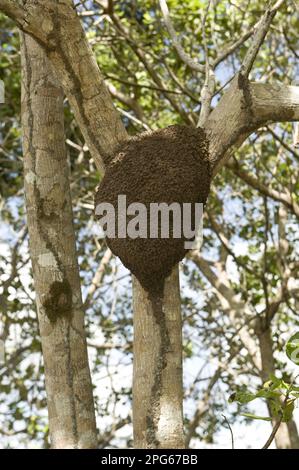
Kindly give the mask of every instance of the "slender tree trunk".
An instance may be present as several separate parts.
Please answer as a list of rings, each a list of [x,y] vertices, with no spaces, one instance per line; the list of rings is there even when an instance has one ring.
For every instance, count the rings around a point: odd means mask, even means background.
[[[101,171],[115,148],[127,136],[118,114],[113,107],[112,102],[85,36],[71,0],[60,2],[52,0],[28,0],[22,3],[12,0],[0,0],[0,9],[14,20],[21,29],[35,37],[43,47],[48,57],[55,66],[55,70],[74,111],[75,115],[92,155]],[[281,86],[277,88],[266,84],[252,84],[239,74],[211,113],[205,126],[210,144],[211,161],[214,173],[221,167],[235,148],[239,147],[248,135],[266,123],[273,121],[295,121],[299,119],[299,93],[296,87]],[[59,269],[61,259],[53,261],[52,245],[44,242],[45,248],[37,256],[35,245],[32,243],[33,263],[36,274],[44,267],[39,265],[44,262],[48,268],[50,261],[55,274],[54,281],[64,279],[73,274],[66,269],[62,275]],[[168,296],[166,287],[162,307],[165,313],[165,323],[168,327],[171,311],[175,312],[179,310],[178,286],[173,283],[170,291],[176,300],[174,309],[174,300]],[[146,293],[138,287],[134,289],[135,319],[136,325],[143,310],[150,312],[150,308],[144,308],[147,303]],[[155,353],[143,357],[143,365],[154,371],[157,366],[156,362],[161,346],[158,341],[152,342]],[[161,374],[164,380],[159,381],[160,386],[159,401],[163,403],[163,394],[167,390],[165,377],[167,365]],[[136,393],[142,391],[143,381],[138,382],[140,376],[135,368],[134,395],[136,400]],[[152,313],[152,327],[146,333],[153,336],[161,334],[161,325],[155,326]],[[34,178],[39,165],[34,164],[32,174],[29,169],[29,187],[34,188]],[[135,351],[142,350],[143,335],[135,334]],[[143,426],[143,436],[148,435],[148,423],[152,428],[152,421],[143,420],[138,425]],[[172,353],[172,362],[181,363],[181,352],[175,349]],[[40,316],[45,317],[43,307],[44,297],[38,297]],[[158,422],[155,417],[155,430],[156,438],[163,420],[162,415]],[[49,327],[54,327],[46,320],[43,335],[47,335]],[[48,205],[37,204],[37,210],[44,212]],[[69,330],[72,339],[75,332],[72,326]],[[176,399],[182,399],[182,389]],[[43,274],[39,281],[43,287]],[[63,316],[58,323],[66,322]],[[47,218],[42,226],[47,228]],[[136,436],[136,446],[141,445]],[[26,119],[33,120],[32,114]],[[168,427],[169,437],[172,432]],[[176,327],[180,328],[180,320]],[[49,238],[54,234],[50,231]],[[170,357],[170,351],[165,354]],[[138,298],[142,305],[138,305]],[[67,250],[62,256],[66,256]],[[159,441],[161,446],[165,444]]]
[[[155,301],[159,303],[159,299],[149,299],[147,293],[141,287],[138,280],[134,277],[134,363],[133,396],[134,439],[136,448],[185,448],[185,439],[183,427],[183,412],[182,408],[183,398],[182,369],[182,327],[179,286],[179,272],[177,266],[165,282],[162,304],[162,315],[157,315]]]
[[[299,449],[299,438],[298,429],[296,423],[294,419],[291,419],[291,420],[287,422],[287,426],[291,444],[291,448],[294,449]]]
[[[63,117],[63,93],[54,76],[44,53],[34,39],[22,33],[22,115],[25,191],[30,247],[39,323],[44,361],[51,444],[52,448],[96,448],[97,439],[91,380],[87,352],[79,274],[75,245],[75,239],[66,154]]]
[[[263,383],[269,379],[270,374],[275,375],[275,364],[273,354],[273,346],[270,327],[265,328],[259,327],[257,332],[260,348],[262,364],[261,376]],[[281,423],[275,436],[276,447],[280,449],[286,449],[290,448],[295,449],[299,449],[299,439],[297,427],[293,419],[286,423]],[[275,426],[277,419],[273,414],[269,405],[268,404],[269,413],[272,419],[273,426]]]

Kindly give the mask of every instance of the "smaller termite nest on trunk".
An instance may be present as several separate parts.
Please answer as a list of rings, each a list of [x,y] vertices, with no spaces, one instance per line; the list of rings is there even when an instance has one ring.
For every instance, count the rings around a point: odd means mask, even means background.
[[[211,178],[208,155],[208,142],[203,129],[177,125],[173,125],[160,130],[139,134],[122,143],[108,165],[104,176],[95,196],[95,208],[104,203],[111,203],[115,210],[116,222],[118,218],[118,195],[125,195],[127,208],[131,203],[143,203],[147,210],[147,222],[149,226],[150,203],[165,203],[169,205],[175,202],[182,208],[183,203],[191,203],[193,208],[194,203],[205,203],[209,193]],[[184,246],[186,240],[183,235],[179,238],[162,238],[159,230],[159,238],[107,238],[107,243],[111,250],[136,277],[144,288],[151,294],[162,293],[165,278],[169,276],[173,268],[186,254],[188,250]],[[172,235],[173,223],[170,219],[169,228]],[[127,221],[132,220],[135,216],[127,217]],[[192,209],[192,221],[194,221],[194,213]],[[116,237],[118,234],[116,226]]]
[[[66,278],[62,281],[54,281],[50,286],[49,291],[46,297],[43,302],[43,306],[45,310],[45,313],[49,319],[51,323],[55,323],[57,319],[63,317],[70,318],[72,314],[72,290],[69,282]]]

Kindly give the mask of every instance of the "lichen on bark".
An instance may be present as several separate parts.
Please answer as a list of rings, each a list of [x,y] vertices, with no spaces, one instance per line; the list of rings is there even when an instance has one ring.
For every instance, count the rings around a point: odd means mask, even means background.
[[[66,317],[66,318],[70,319],[72,315],[73,311],[72,306],[72,291],[71,286],[68,280],[64,279],[63,281],[54,281],[51,285],[48,293],[43,303],[44,311],[51,323],[56,322],[58,318]]]

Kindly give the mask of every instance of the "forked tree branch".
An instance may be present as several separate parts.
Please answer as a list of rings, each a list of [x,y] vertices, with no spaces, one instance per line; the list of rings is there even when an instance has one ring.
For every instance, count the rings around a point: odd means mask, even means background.
[[[170,13],[167,4],[166,0],[159,0],[161,10],[166,27],[169,34],[172,40],[173,45],[178,55],[183,62],[191,69],[200,73],[204,73],[206,68],[204,64],[200,64],[192,59],[184,50],[181,44],[170,17]],[[253,35],[256,30],[257,25],[250,29],[245,33],[236,41],[228,45],[221,51],[219,53],[213,61],[211,59],[210,68],[213,69],[230,55],[238,49],[245,41]]]
[[[233,81],[230,87],[224,95],[216,107],[211,113],[206,123],[205,127],[210,143],[210,151],[212,171],[215,175],[223,165],[227,162],[233,151],[240,147],[246,138],[252,133],[264,125],[275,122],[294,121],[299,121],[299,87],[274,84],[269,84],[250,82],[240,74]]]

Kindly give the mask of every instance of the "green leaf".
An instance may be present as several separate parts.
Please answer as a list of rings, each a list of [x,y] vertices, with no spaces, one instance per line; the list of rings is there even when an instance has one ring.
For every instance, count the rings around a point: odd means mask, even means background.
[[[295,404],[295,399],[289,399],[283,411],[283,417],[282,421],[285,422],[286,422],[290,421],[293,415],[294,408]]]
[[[288,384],[282,379],[277,378],[275,375],[271,374],[270,373],[269,380],[263,384],[263,389],[272,390],[272,391],[278,389],[289,389],[289,384]]]
[[[238,401],[240,404],[244,404],[248,403],[256,398],[256,395],[248,392],[236,392],[229,397],[229,401],[230,403]]]
[[[271,421],[271,418],[269,417],[265,417],[259,416],[249,413],[242,413],[241,415],[246,417],[248,418],[260,420],[267,421]]]
[[[271,399],[279,398],[281,394],[281,393],[276,391],[270,390],[266,390],[262,389],[256,393],[256,398],[264,398],[268,399],[273,398]]]
[[[297,365],[299,365],[299,332],[296,333],[296,334],[291,337],[288,341],[286,345],[286,353],[288,357],[291,361]]]

